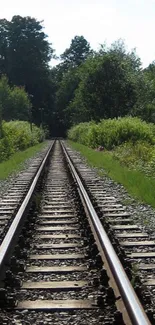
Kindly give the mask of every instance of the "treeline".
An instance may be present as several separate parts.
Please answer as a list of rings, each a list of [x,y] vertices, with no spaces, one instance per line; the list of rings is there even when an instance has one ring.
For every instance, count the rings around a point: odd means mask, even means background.
[[[155,122],[155,62],[151,63],[146,69],[142,69],[141,62],[135,51],[128,52],[125,47],[124,43],[120,40],[108,47],[104,44],[100,46],[100,49],[96,52],[91,49],[90,45],[83,36],[75,36],[71,41],[70,45],[59,58],[61,62],[55,67],[51,69],[49,65],[51,58],[55,56],[53,47],[48,41],[47,35],[44,32],[42,22],[30,17],[14,16],[10,22],[5,19],[0,19],[0,71],[1,83],[6,84],[8,78],[8,83],[12,93],[24,91],[28,94],[26,100],[27,104],[23,107],[21,102],[20,108],[14,107],[10,100],[7,104],[2,101],[0,92],[0,103],[1,119],[4,118],[8,120],[15,118],[29,120],[38,125],[42,124],[48,126],[51,135],[65,135],[68,128],[75,124],[82,122],[87,122],[93,120],[98,122],[101,119],[116,118],[126,116],[137,116],[149,122]]]
[[[42,118],[44,118],[44,123],[48,125],[48,121],[52,119],[51,115],[53,107],[54,95],[54,85],[50,76],[50,72],[49,63],[53,55],[53,51],[54,51],[48,41],[41,22],[33,18],[29,17],[14,16],[11,21],[4,19],[0,19],[0,78],[6,76],[11,89],[15,86],[18,87],[28,94],[28,98],[32,105],[27,105],[26,110],[22,113],[24,109],[22,103],[18,112],[18,119],[31,119],[35,124],[40,125],[42,122]],[[8,120],[16,118],[10,106],[10,102],[5,107],[1,104],[2,117]],[[18,88],[15,88],[16,92],[20,92]],[[6,113],[6,109],[8,113],[4,115],[4,110]],[[0,97],[0,103],[2,100]]]
[[[96,53],[92,53],[91,48],[84,57],[82,64],[75,64],[76,60],[74,56],[74,62],[69,63],[67,72],[61,74],[61,76],[56,94],[56,106],[58,111],[65,126],[69,127],[76,123],[91,121],[89,120],[99,121],[100,119],[115,118],[126,116],[137,116],[149,122],[155,122],[155,63],[153,63],[146,69],[142,70],[140,59],[137,56],[135,51],[127,52],[122,41],[117,41],[108,48],[105,46],[101,46],[100,50]],[[56,67],[57,73],[64,64],[63,64]],[[82,44],[82,39],[78,39]],[[73,46],[73,42],[70,48]]]

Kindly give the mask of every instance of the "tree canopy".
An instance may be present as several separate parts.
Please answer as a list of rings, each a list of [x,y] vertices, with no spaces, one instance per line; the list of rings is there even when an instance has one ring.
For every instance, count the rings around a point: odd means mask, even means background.
[[[56,93],[56,106],[64,113],[63,116],[64,120],[67,120],[69,125],[75,123],[93,120],[99,120],[102,118],[110,118],[122,116],[129,114],[133,114],[134,106],[138,99],[137,86],[138,75],[140,74],[140,59],[137,57],[135,52],[128,53],[125,49],[125,45],[119,40],[108,49],[104,44],[97,53],[89,56],[78,67],[70,69],[63,75],[62,79],[59,83],[58,91]]]
[[[8,81],[6,77],[2,77],[0,80],[0,97],[1,115],[2,119],[6,120],[6,121],[18,119],[19,120],[29,120],[29,116],[31,105],[28,95],[25,91],[23,87],[16,87],[18,86],[11,87],[9,86]]]
[[[90,45],[87,41],[83,36],[75,36],[74,39],[71,40],[71,44],[69,48],[67,48],[61,56],[61,58],[63,61],[64,66],[68,68],[73,67],[71,68],[76,67],[83,63],[92,52]]]
[[[51,69],[51,60],[54,56],[54,49],[48,40],[48,36],[44,32],[43,22],[31,17],[14,16],[10,21],[3,19],[0,20],[0,125],[2,118],[9,120],[17,118],[32,121],[38,125],[43,124],[49,127],[51,135],[64,136],[68,127],[79,122],[104,119],[130,115],[140,117],[145,120],[151,122],[155,122],[155,62],[151,63],[146,69],[142,69],[140,59],[136,54],[136,50],[127,51],[125,44],[121,39],[107,47],[105,43],[101,45],[98,51],[93,51],[88,41],[81,35],[76,35],[71,41],[70,45],[60,56],[60,63]]]
[[[0,75],[6,74],[10,83],[15,85],[24,87],[29,94],[33,105],[33,110],[32,112],[34,121],[38,124],[41,123],[41,118],[39,113],[38,115],[38,109],[43,106],[47,112],[52,105],[52,94],[51,96],[53,85],[50,76],[49,61],[53,55],[54,51],[47,39],[47,35],[43,31],[42,22],[36,20],[36,19],[29,17],[14,16],[11,21],[7,21],[6,19],[0,20]]]

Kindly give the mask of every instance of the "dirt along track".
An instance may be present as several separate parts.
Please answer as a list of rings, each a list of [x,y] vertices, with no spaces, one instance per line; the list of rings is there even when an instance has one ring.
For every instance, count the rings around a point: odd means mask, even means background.
[[[22,222],[22,215],[18,216],[18,234],[15,234],[9,247],[12,251],[2,254],[5,246],[2,241],[0,265],[1,283],[0,297],[1,309],[0,318],[2,324],[116,324],[151,324],[131,288],[130,297],[126,297],[126,288],[118,289],[118,281],[123,286],[123,280],[118,280],[115,284],[115,278],[119,277],[118,270],[109,270],[109,263],[117,263],[112,258],[107,261],[106,246],[102,237],[103,229],[97,231],[97,223],[89,216],[94,214],[93,209],[85,202],[86,194],[80,189],[77,179],[71,166],[65,149],[61,145],[57,140],[49,153],[48,162],[44,166],[44,173],[40,172],[41,178],[37,187],[33,192],[33,200],[24,214],[24,221]],[[101,220],[103,215],[106,219],[115,220],[118,226],[124,225],[123,232],[134,231],[138,234],[142,234],[135,238],[143,238],[143,234],[136,228],[132,228],[123,208],[115,202],[115,198],[103,190],[103,184],[99,183],[92,171],[82,165],[78,157],[70,150],[70,155],[83,174],[88,189],[94,201]],[[109,223],[113,226],[108,227],[106,222],[105,227],[109,232],[116,231],[116,235],[119,229],[115,227],[115,222]],[[129,265],[122,252],[121,261]],[[135,306],[130,306],[130,299],[135,302]],[[125,227],[129,222],[130,228]],[[128,259],[132,257],[130,252]],[[124,296],[120,297],[122,292]]]

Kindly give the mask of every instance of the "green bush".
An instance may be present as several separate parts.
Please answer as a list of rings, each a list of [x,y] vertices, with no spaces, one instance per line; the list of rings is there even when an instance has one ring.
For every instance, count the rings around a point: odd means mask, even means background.
[[[130,169],[134,169],[138,170],[142,172],[148,176],[155,177],[155,146],[148,143],[149,142],[143,141],[138,141],[134,144],[130,142],[123,144],[115,148],[113,152],[113,157],[118,160],[121,164],[121,165],[129,167]]]
[[[2,76],[0,79],[0,118],[10,122],[11,119],[16,120],[28,120],[29,118],[31,106],[32,106],[29,99],[28,95],[23,87],[19,87],[15,86],[14,87],[10,87],[8,80],[6,76]]]
[[[44,140],[44,131],[36,126],[32,124],[32,132],[31,132],[29,123],[25,121],[13,121],[7,122],[3,121],[2,126],[3,137],[0,141],[0,162],[9,158],[15,152],[24,150],[29,147],[35,145]]]
[[[77,142],[79,142],[85,145],[88,145],[88,136],[89,130],[91,126],[92,123],[87,122],[85,123],[81,123],[71,128],[68,132],[68,137],[74,141]]]
[[[115,148],[115,149],[113,152],[114,157],[120,161],[122,163],[120,164],[126,165],[130,167],[132,166],[136,166],[137,164],[144,165],[150,161],[152,160],[154,150],[154,146],[145,141],[138,141],[134,144],[130,142],[127,142]]]
[[[155,128],[153,124],[148,124],[140,119],[135,117],[136,118],[128,117],[113,119],[101,120],[101,122],[97,124],[94,122],[85,123],[81,123],[77,125],[72,127],[68,132],[68,137],[72,140],[83,144],[93,148],[101,146],[109,150],[113,149],[116,146],[118,146],[126,142],[132,142],[133,144],[139,141],[144,141],[151,144],[155,144]]]

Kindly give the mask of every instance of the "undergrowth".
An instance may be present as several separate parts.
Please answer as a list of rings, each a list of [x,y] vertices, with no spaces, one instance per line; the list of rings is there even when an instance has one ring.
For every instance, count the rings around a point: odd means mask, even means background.
[[[68,132],[68,138],[73,141],[75,141],[88,146],[92,148],[95,148],[102,145],[105,149],[110,150],[126,142],[132,142],[133,144],[139,141],[144,141],[148,143],[153,145],[155,142],[155,126],[149,122],[149,124],[136,117],[126,117],[122,118],[102,120],[98,123],[93,122],[81,123],[72,127]]]
[[[7,122],[3,121],[2,126],[2,136],[0,140],[0,162],[4,161],[8,159],[16,152],[24,150],[29,147],[35,145],[44,140],[44,131],[36,126],[32,124],[32,132],[30,126],[29,122],[23,121],[13,121]]]
[[[26,160],[33,156],[43,148],[46,144],[46,142],[45,142],[38,144],[27,149],[23,151],[17,152],[11,156],[11,158],[4,162],[0,163],[0,180],[3,180],[7,178],[13,173],[15,173],[23,168],[23,165],[25,161]]]
[[[136,117],[135,118],[129,117],[124,118],[101,120],[100,123],[91,122],[87,123],[81,123],[71,128],[68,132],[68,136],[70,140],[78,142],[92,148],[97,148],[101,145],[104,150],[109,150],[110,154],[123,166],[127,166],[130,170],[137,170],[142,172],[148,176],[155,177],[155,127],[152,123],[147,123]]]
[[[146,142],[139,141],[134,144],[130,142],[124,144],[115,148],[112,152],[114,158],[119,161],[121,165],[126,166],[131,169],[139,170],[148,176],[155,177],[155,146],[151,145],[150,144]]]
[[[155,197],[154,192],[155,184],[155,180],[151,177],[146,176],[143,172],[135,169],[131,169],[126,166],[124,166],[115,158],[111,152],[105,151],[99,152],[85,146],[81,144],[70,141],[69,140],[69,144],[75,149],[81,152],[81,153],[86,159],[89,165],[97,168],[101,176],[106,174],[115,181],[123,185],[129,193],[140,201],[144,203],[150,204],[151,206],[155,207]]]

